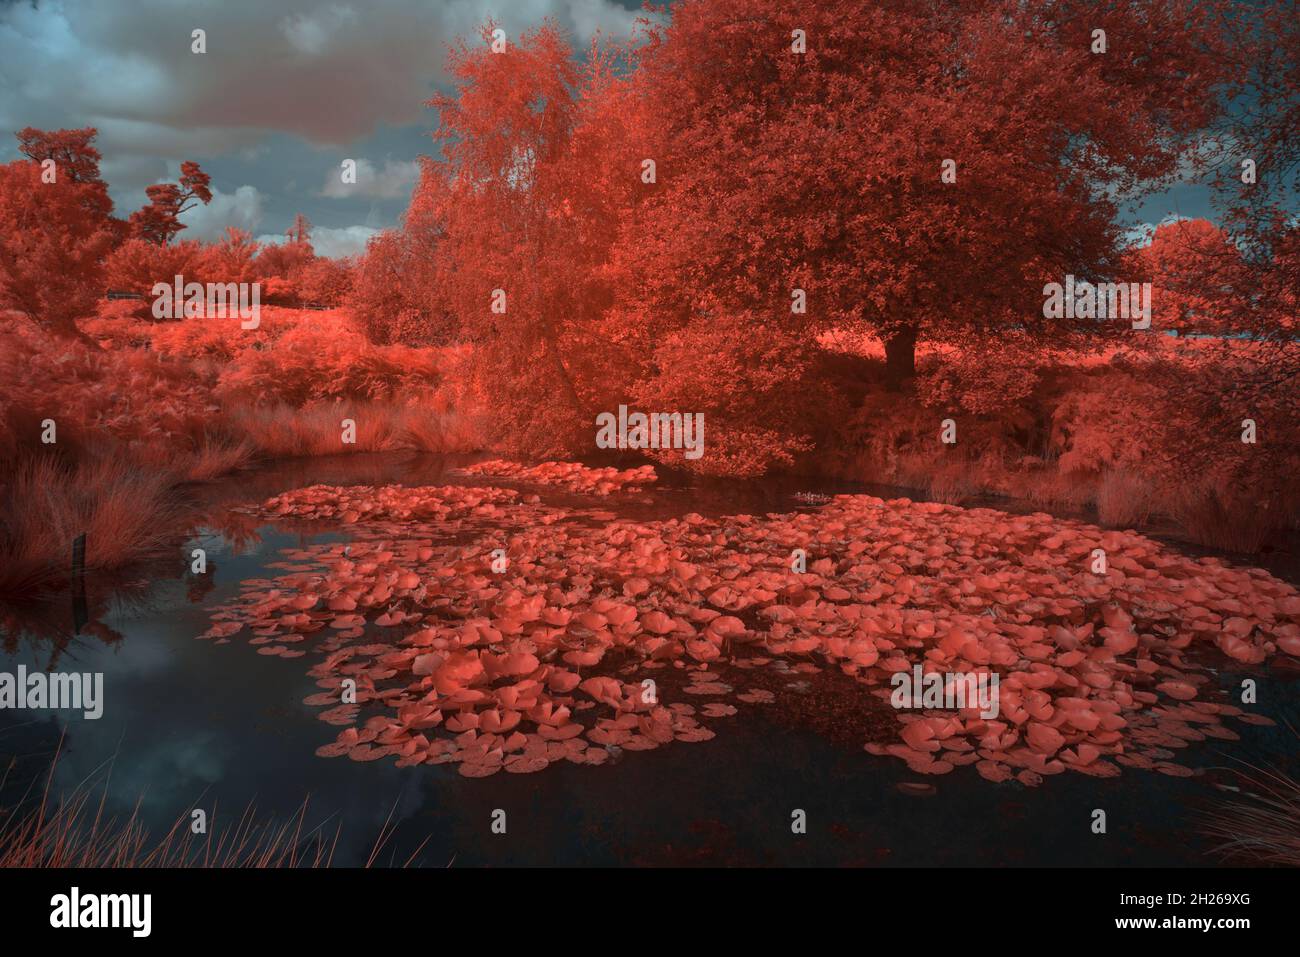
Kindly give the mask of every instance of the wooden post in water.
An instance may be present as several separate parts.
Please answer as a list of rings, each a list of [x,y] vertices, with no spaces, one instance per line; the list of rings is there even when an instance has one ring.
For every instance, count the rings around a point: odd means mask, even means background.
[[[88,614],[85,590],[85,556],[86,534],[82,533],[73,541],[72,558],[72,575],[71,586],[73,606],[74,635],[77,635],[88,620]]]

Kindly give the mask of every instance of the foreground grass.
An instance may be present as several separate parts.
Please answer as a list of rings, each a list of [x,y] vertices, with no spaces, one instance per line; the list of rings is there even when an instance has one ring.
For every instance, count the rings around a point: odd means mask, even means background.
[[[307,827],[308,799],[287,820],[261,816],[251,803],[229,823],[220,817],[215,801],[208,817],[206,833],[197,836],[191,828],[194,807],[185,808],[162,836],[155,838],[141,820],[139,802],[125,821],[105,816],[107,781],[96,792],[86,780],[56,799],[50,793],[59,756],[56,752],[39,799],[20,802],[29,809],[11,819],[0,819],[0,868],[327,868],[332,866],[341,831],[341,823],[328,833],[323,825]],[[394,833],[391,811],[374,842],[365,866],[374,866]],[[427,838],[404,863],[408,867],[424,848]]]
[[[1214,851],[1228,862],[1250,865],[1300,866],[1300,782],[1279,769],[1261,767],[1242,761],[1236,774],[1241,784],[1239,798],[1222,802],[1203,819],[1202,832],[1218,841]]]

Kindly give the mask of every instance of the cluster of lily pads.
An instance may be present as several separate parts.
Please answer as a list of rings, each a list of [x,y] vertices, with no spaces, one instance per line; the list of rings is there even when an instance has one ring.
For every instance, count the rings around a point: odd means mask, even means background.
[[[579,463],[548,461],[533,466],[505,460],[493,460],[465,466],[461,471],[467,475],[499,478],[563,488],[570,491],[604,496],[619,492],[637,492],[647,485],[657,481],[657,473],[652,465],[645,465],[623,470],[610,467],[592,468]]]
[[[992,782],[1014,777],[1029,787],[1064,770],[1108,778],[1127,766],[1184,775],[1175,752],[1207,737],[1232,739],[1224,719],[1269,723],[1218,694],[1209,669],[1229,659],[1250,667],[1300,659],[1300,593],[1262,570],[1180,555],[1143,536],[1055,518],[843,494],[819,508],[781,514],[591,523],[580,509],[562,509],[502,488],[314,487],[282,494],[254,509],[263,520],[349,522],[352,540],[288,550],[275,578],[246,581],[238,599],[217,611],[206,637],[222,640],[245,630],[265,655],[319,657],[311,672],[322,690],[307,701],[342,732],[317,753],[363,761],[392,757],[401,765],[456,763],[463,776],[539,771],[557,761],[598,765],[621,753],[713,738],[712,722],[782,697],[744,678],[769,669],[812,673],[834,671],[895,733],[864,744],[868,751],[901,759],[918,774],[943,774],[968,764]],[[978,707],[940,711],[892,710],[890,677],[919,665],[925,672],[998,674],[1001,707],[996,718],[981,717]],[[1105,573],[1094,572],[1097,548],[1107,555]]]

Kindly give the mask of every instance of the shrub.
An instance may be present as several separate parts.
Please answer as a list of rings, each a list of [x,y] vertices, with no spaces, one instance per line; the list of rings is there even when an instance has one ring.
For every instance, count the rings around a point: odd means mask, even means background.
[[[0,355],[0,441],[8,441],[10,454],[24,448],[49,451],[40,443],[41,421],[52,418],[57,430],[57,452],[71,459],[91,448],[113,443],[127,448],[155,445],[173,450],[194,448],[215,419],[218,409],[207,386],[188,367],[161,361],[152,353],[138,349],[102,350],[78,341],[49,337],[23,324],[0,323],[0,333],[7,345]]]
[[[200,242],[192,240],[181,241],[168,245],[160,245],[138,238],[132,238],[123,243],[108,258],[105,265],[105,282],[110,290],[138,295],[130,314],[141,319],[153,319],[153,287],[158,282],[173,284],[177,275],[183,276],[185,282],[206,282],[210,278],[205,273],[206,261],[205,250]]]
[[[345,299],[346,306],[357,327],[367,339],[376,344],[441,345],[451,342],[458,332],[458,325],[451,315],[437,279],[435,261],[418,230],[390,231],[379,234],[369,241],[366,252],[355,265],[350,289]]]
[[[221,372],[217,393],[226,400],[248,402],[280,402],[297,408],[313,401],[347,399],[388,399],[400,396],[414,397],[435,387],[441,377],[437,350],[392,346],[374,346],[334,318],[319,324],[302,322],[260,349],[247,349],[239,353]]]
[[[352,285],[354,264],[349,260],[336,260],[322,257],[316,259],[303,270],[300,284],[302,297],[309,303],[320,306],[337,307],[342,305],[350,292]]]

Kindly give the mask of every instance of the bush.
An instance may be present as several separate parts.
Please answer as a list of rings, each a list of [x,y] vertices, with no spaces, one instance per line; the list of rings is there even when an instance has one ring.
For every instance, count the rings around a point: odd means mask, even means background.
[[[1155,501],[1154,492],[1149,481],[1137,474],[1123,470],[1107,470],[1101,479],[1097,490],[1096,499],[1099,521],[1104,526],[1115,528],[1138,528],[1146,522],[1152,513]]]
[[[459,331],[440,292],[434,259],[416,237],[405,231],[387,231],[369,240],[366,253],[355,266],[350,290],[345,300],[347,309],[359,330],[375,344],[442,345],[450,343]]]
[[[207,259],[204,248],[200,242],[192,240],[181,241],[168,245],[160,245],[138,238],[132,238],[123,243],[108,258],[105,265],[105,281],[109,290],[140,295],[140,300],[130,300],[133,304],[129,314],[141,319],[153,320],[153,287],[157,282],[173,284],[177,275],[181,275],[185,282],[206,282],[213,278],[205,274]]]
[[[435,350],[393,346],[373,346],[335,316],[318,323],[303,321],[258,349],[244,349],[221,372],[216,391],[222,399],[235,402],[273,402],[299,408],[313,401],[348,399],[376,400],[403,396],[411,398],[432,390],[440,380],[439,354]]]
[[[40,440],[42,420],[51,419],[55,422],[58,454],[70,458],[92,446],[115,444],[127,447],[164,446],[173,451],[195,448],[219,412],[208,387],[189,367],[163,362],[152,353],[138,349],[102,350],[79,341],[49,337],[23,324],[0,323],[7,348],[0,350],[0,441],[8,441],[10,453],[22,448],[48,452]]]
[[[323,258],[318,258],[303,270],[300,283],[302,295],[305,301],[314,305],[330,307],[337,307],[343,304],[352,289],[354,263],[348,260],[336,260]]]

